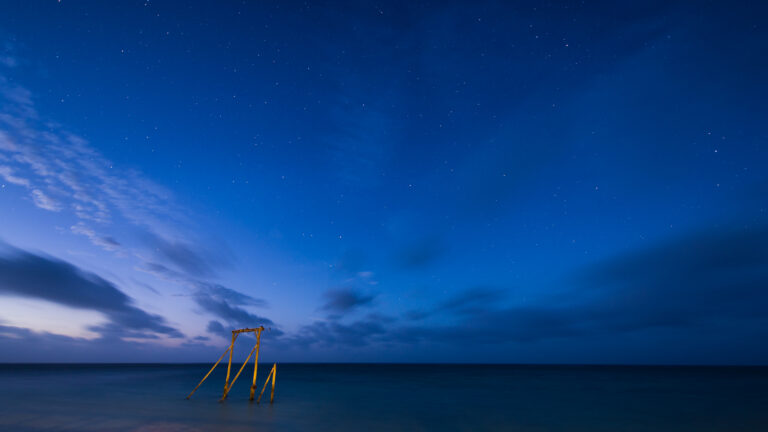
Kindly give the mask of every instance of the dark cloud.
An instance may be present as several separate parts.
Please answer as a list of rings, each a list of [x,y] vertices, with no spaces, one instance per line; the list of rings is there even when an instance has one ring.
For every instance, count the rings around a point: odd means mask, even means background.
[[[727,326],[737,333],[740,326],[744,332],[757,323],[766,323],[768,315],[768,228],[756,227],[699,233],[651,248],[613,258],[585,269],[570,280],[573,288],[566,294],[545,304],[507,307],[497,304],[503,293],[486,289],[470,290],[439,305],[429,312],[413,312],[409,318],[420,319],[437,312],[452,313],[457,320],[455,324],[440,326],[411,326],[394,329],[402,340],[448,341],[457,336],[469,338],[478,343],[529,342],[543,339],[611,334],[669,329],[714,329]]]
[[[582,335],[585,329],[580,328],[584,323],[580,311],[574,311],[567,308],[551,307],[530,307],[500,308],[490,307],[486,309],[475,309],[452,324],[429,326],[403,326],[392,329],[391,339],[407,343],[414,343],[422,341],[448,343],[459,340],[467,341],[466,345],[493,344],[515,342],[531,342],[544,339]]]
[[[439,305],[435,310],[438,311],[450,311],[460,313],[471,313],[477,310],[482,310],[489,307],[497,306],[500,301],[504,299],[506,295],[504,291],[500,289],[487,287],[475,287],[453,296],[449,299]]]
[[[205,283],[199,282],[198,287],[199,291],[207,295],[215,298],[219,300],[246,306],[252,306],[265,308],[268,307],[268,303],[263,299],[255,298],[246,294],[241,293],[235,290],[216,284]]]
[[[321,347],[325,348],[344,347],[362,347],[376,341],[377,337],[388,338],[388,328],[378,319],[367,318],[347,324],[336,321],[320,321],[301,327],[297,333],[282,339],[280,343],[291,348],[304,348]]]
[[[406,318],[413,321],[418,321],[424,319],[428,317],[432,314],[431,311],[415,310],[411,310],[413,311],[409,311],[404,314],[405,318]]]
[[[274,325],[273,321],[265,317],[254,314],[240,306],[266,306],[266,302],[221,286],[213,284],[199,284],[192,296],[196,304],[205,311],[222,320],[228,327],[255,327],[261,325],[269,326]],[[217,333],[222,324],[217,321],[211,321],[207,329],[213,333]],[[214,328],[210,326],[214,323]]]
[[[756,329],[768,326],[768,227],[753,227],[712,231],[695,234],[639,251],[623,254],[585,268],[565,281],[571,288],[563,294],[526,305],[506,305],[504,290],[484,287],[477,287],[458,294],[424,311],[412,311],[405,314],[405,324],[370,316],[350,323],[328,320],[304,327],[293,337],[284,339],[298,347],[357,347],[377,344],[384,346],[435,343],[451,344],[461,340],[468,346],[491,346],[510,343],[530,343],[553,339],[588,342],[594,340],[608,341],[649,332],[687,337],[695,334],[698,348],[723,342],[723,332],[733,337],[744,336],[739,348],[759,353],[762,341],[755,339]],[[412,324],[434,315],[440,315],[440,324]],[[749,360],[749,355],[741,353],[740,358]]]
[[[768,226],[714,230],[688,236],[656,247],[612,259],[586,270],[580,277],[581,286],[591,290],[588,295],[596,297],[592,314],[612,316],[615,325],[628,328],[638,328],[661,325],[690,325],[727,319],[768,318]]]
[[[208,324],[206,330],[211,333],[214,334],[226,334],[227,332],[222,323],[218,321],[214,320],[208,322]]]
[[[444,313],[464,315],[483,313],[488,310],[493,310],[499,307],[499,303],[507,296],[503,289],[479,286],[463,291],[456,294],[432,308],[427,310],[413,310],[405,313],[405,318],[414,321],[421,320],[437,314]]]
[[[363,306],[370,305],[374,299],[376,295],[366,294],[360,290],[353,288],[341,288],[329,290],[324,294],[325,302],[321,309],[334,313],[346,313]]]
[[[274,325],[273,321],[265,317],[251,313],[243,307],[258,307],[265,308],[269,306],[265,300],[251,296],[221,285],[192,278],[185,275],[156,262],[144,262],[142,270],[161,278],[185,285],[190,288],[193,301],[204,311],[211,314],[223,322],[211,321],[207,330],[212,333],[225,333],[224,326],[232,328],[237,327],[254,327],[260,325]]]
[[[99,239],[106,245],[112,247],[120,247],[121,245],[117,240],[110,236],[103,236]]]
[[[125,338],[145,340],[155,340],[160,339],[156,333],[145,331],[135,330],[129,327],[125,327],[114,323],[107,323],[102,325],[90,326],[88,329],[100,335],[101,338]]]
[[[417,241],[410,243],[400,250],[397,257],[401,266],[407,269],[420,269],[428,266],[432,264],[445,254],[447,248],[440,236],[428,236]]]
[[[100,331],[115,331],[116,326],[124,328],[126,332],[151,332],[163,334],[173,337],[183,337],[179,331],[167,325],[164,319],[157,315],[152,315],[134,306],[132,300],[111,283],[95,274],[84,271],[69,263],[54,258],[37,255],[7,246],[6,253],[0,256],[0,293],[40,299],[75,308],[93,310],[103,313],[111,322],[108,326],[100,327]]]

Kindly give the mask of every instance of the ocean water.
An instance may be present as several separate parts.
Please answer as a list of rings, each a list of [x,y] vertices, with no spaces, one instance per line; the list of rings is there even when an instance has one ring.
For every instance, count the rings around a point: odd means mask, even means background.
[[[188,364],[180,365],[0,365],[0,431],[456,431],[768,431],[768,368],[736,367],[638,367],[441,365],[278,364],[275,404],[268,404],[268,388],[260,405],[248,401],[251,368],[247,366],[225,403],[218,402],[223,386],[225,368],[219,367],[190,400],[184,398],[210,368],[210,364]],[[259,368],[259,390],[270,368],[264,363]]]

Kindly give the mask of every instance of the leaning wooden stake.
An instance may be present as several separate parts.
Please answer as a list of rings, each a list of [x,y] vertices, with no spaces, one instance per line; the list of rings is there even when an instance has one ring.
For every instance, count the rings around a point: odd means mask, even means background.
[[[271,398],[270,403],[273,403],[274,399],[275,378],[276,372],[276,362],[268,375],[268,376],[265,382],[262,390],[260,393],[259,397],[257,399],[257,404],[260,403],[260,400],[268,384],[269,384],[270,378],[272,379],[272,387]]]
[[[250,401],[253,401],[256,388],[257,374],[258,360],[260,344],[260,336],[262,329],[257,329],[257,339],[255,359],[254,365],[254,369],[252,381],[252,385],[250,391]]]
[[[190,399],[190,398],[194,393],[207,378],[213,371],[215,368],[223,358],[231,349],[231,347],[230,347],[225,350],[225,351],[209,371],[203,378],[200,382],[192,391],[186,398],[186,399]]]
[[[224,400],[227,397],[228,393],[233,386],[236,381],[244,368],[245,367],[256,349],[256,345],[251,351],[239,370],[227,388],[225,388],[224,394],[220,400],[220,402]]]

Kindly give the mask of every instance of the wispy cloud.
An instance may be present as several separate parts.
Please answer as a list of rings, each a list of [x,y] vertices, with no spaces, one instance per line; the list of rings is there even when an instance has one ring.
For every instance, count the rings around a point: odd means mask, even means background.
[[[21,186],[29,190],[32,201],[36,206],[42,209],[57,212],[61,210],[61,206],[54,200],[41,190],[33,187],[29,179],[18,176],[14,173],[14,169],[8,166],[0,166],[0,177],[8,183],[19,186]],[[6,156],[3,160],[10,161]]]
[[[42,120],[35,107],[31,92],[0,75],[0,154],[5,162],[0,168],[0,175],[6,182],[27,188],[34,203],[39,207],[47,210],[60,211],[66,208],[83,221],[108,223],[118,216],[135,225],[151,231],[174,232],[175,225],[186,221],[184,214],[174,202],[172,194],[165,188],[149,180],[137,171],[120,169],[82,138],[69,132],[62,125]]]
[[[17,59],[14,54],[15,48],[14,44],[10,41],[6,41],[0,45],[0,66],[8,68],[15,68],[19,63]]]
[[[39,189],[32,189],[31,193],[33,201],[37,207],[50,211],[57,212],[61,210],[61,207],[59,203],[47,195],[46,193]]]
[[[17,185],[27,187],[31,186],[29,180],[14,175],[13,169],[7,166],[0,166],[0,175],[6,182]]]
[[[6,55],[0,55],[0,64],[6,67],[12,68],[17,66],[17,61],[14,57]]]
[[[92,229],[82,222],[78,222],[77,224],[71,226],[70,229],[73,233],[87,237],[91,243],[102,248],[103,249],[109,251],[115,251],[121,246],[119,242],[110,236],[103,236],[98,234]]]
[[[137,261],[136,268],[155,277],[160,281],[187,288],[196,305],[205,313],[230,325],[274,325],[271,320],[248,311],[247,307],[264,307],[266,302],[206,280],[216,276],[218,270],[235,261],[224,244],[217,244],[212,254],[195,237],[199,231],[188,216],[189,212],[177,204],[170,190],[154,182],[137,170],[126,170],[116,166],[84,139],[70,132],[62,125],[46,120],[37,112],[32,92],[6,78],[0,71],[0,177],[8,185],[26,189],[31,203],[40,209],[69,214],[77,220],[68,229],[74,235],[85,237],[92,245],[123,258]],[[50,279],[51,289],[61,289],[68,279]],[[117,233],[132,232],[132,238],[124,242]],[[98,329],[101,333],[115,331],[110,326]],[[98,284],[116,289],[102,278]],[[84,279],[100,278],[93,273]],[[72,274],[80,274],[78,269],[70,269]],[[116,322],[120,316],[112,314]]]
[[[183,241],[168,239],[156,234],[147,231],[142,237],[147,246],[152,250],[159,259],[170,263],[180,271],[186,274],[202,277],[214,275],[216,267],[227,263],[218,257],[198,251],[190,244]]]

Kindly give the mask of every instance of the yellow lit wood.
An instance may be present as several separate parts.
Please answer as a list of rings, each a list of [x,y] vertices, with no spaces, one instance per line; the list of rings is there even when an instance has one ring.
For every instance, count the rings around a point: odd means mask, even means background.
[[[272,381],[271,394],[270,403],[273,403],[274,401],[275,384],[276,376],[276,362],[273,367],[272,377]]]
[[[260,400],[266,388],[269,383],[270,379],[274,374],[276,370],[276,364],[274,364],[264,384],[262,391],[261,391],[259,396],[257,399],[257,404],[260,403]],[[273,380],[273,386],[274,384],[274,378]]]
[[[232,339],[230,347],[229,358],[223,393],[222,399],[226,397],[228,389],[232,358],[234,343],[239,333],[240,332],[234,331],[232,333]]]
[[[253,400],[256,388],[258,361],[260,346],[260,340],[261,332],[266,329],[262,326],[256,328],[248,328],[232,330],[232,337],[230,345],[191,393],[187,397],[188,400],[202,384],[206,380],[228,352],[229,356],[224,388],[220,402],[227,398],[229,392],[249,361],[251,356],[255,351],[254,364],[254,372],[250,394],[250,400]],[[230,377],[234,347],[235,342],[240,333],[245,333],[247,332],[256,333],[257,340],[255,345],[231,382],[229,381]],[[276,363],[270,372],[260,395],[259,400],[265,390],[271,375],[272,379],[272,401],[274,398],[274,391],[276,367]]]
[[[221,401],[222,401],[226,398],[228,393],[233,386],[234,384],[245,367],[256,349],[256,346],[254,346],[248,356],[227,388],[225,388],[224,394],[220,400]]]
[[[203,378],[200,382],[192,391],[186,398],[186,399],[190,399],[190,398],[194,393],[207,378],[213,371],[215,368],[227,353],[227,352],[231,350],[231,345],[229,348],[228,347],[209,371]]]
[[[260,344],[260,335],[263,327],[256,330],[257,342],[256,347],[256,351],[254,365],[254,370],[253,374],[252,385],[250,389],[250,396],[249,401],[253,401],[256,388],[257,374],[258,360]]]
[[[235,333],[254,332],[264,330],[264,328],[265,327],[261,326],[258,328],[249,328],[234,330],[231,332]]]

